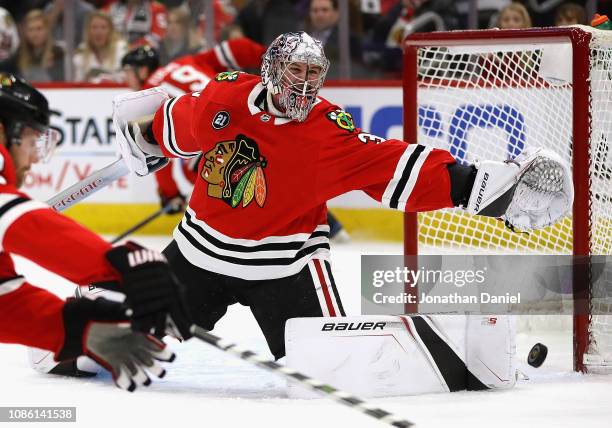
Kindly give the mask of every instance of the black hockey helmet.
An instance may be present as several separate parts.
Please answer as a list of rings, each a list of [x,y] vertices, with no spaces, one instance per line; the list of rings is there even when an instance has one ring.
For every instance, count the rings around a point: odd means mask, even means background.
[[[30,127],[42,133],[41,144],[54,144],[49,148],[51,152],[58,138],[54,131],[49,128],[51,115],[59,113],[50,109],[46,97],[40,92],[21,78],[9,73],[0,73],[0,120],[4,126],[7,136],[7,147],[11,144],[19,144],[21,133],[24,127]]]
[[[7,128],[11,128],[12,122],[19,122],[41,132],[45,132],[49,126],[51,114],[56,113],[49,109],[48,102],[44,95],[21,78],[8,73],[0,73],[0,118]]]
[[[130,50],[122,59],[122,66],[128,65],[133,67],[140,66],[147,66],[151,72],[152,71],[158,68],[160,64],[160,58],[157,50],[148,45],[142,45]]]

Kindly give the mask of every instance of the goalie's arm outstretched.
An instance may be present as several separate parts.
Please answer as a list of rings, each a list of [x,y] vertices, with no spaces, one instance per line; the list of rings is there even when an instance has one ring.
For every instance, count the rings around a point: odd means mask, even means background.
[[[573,202],[573,188],[569,166],[553,153],[542,149],[526,150],[514,159],[506,161],[477,161],[471,165],[458,164],[448,151],[391,139],[387,140],[353,127],[337,127],[329,118],[329,114],[342,115],[347,120],[352,120],[345,112],[323,100],[327,107],[313,110],[311,123],[316,121],[319,143],[316,168],[313,172],[316,183],[316,191],[311,200],[302,202],[317,205],[352,190],[363,190],[386,207],[412,212],[428,211],[459,206],[471,214],[503,219],[511,226],[527,229],[538,229],[555,223],[568,212]],[[188,158],[199,156],[202,150],[194,128],[194,110],[201,109],[203,104],[197,105],[200,94],[194,93],[164,101],[162,105],[158,102],[154,120],[142,125],[131,123],[124,135],[127,143],[125,152],[138,153],[141,157],[140,168],[146,172],[145,155]],[[174,127],[175,117],[181,117],[181,126]],[[146,97],[146,91],[142,91],[132,97]],[[312,129],[305,127],[305,132]]]
[[[320,121],[322,133],[319,162],[316,172],[318,200],[322,202],[352,190],[362,190],[387,207],[409,212],[431,211],[443,208],[460,207],[471,214],[503,219],[512,226],[524,229],[537,229],[554,224],[568,212],[573,203],[573,188],[569,166],[560,158],[550,151],[539,149],[526,150],[513,160],[501,161],[482,160],[470,165],[458,164],[448,151],[393,139],[387,140],[358,129],[339,129],[326,118]],[[335,106],[331,106],[326,116],[331,112],[338,115],[346,114]]]

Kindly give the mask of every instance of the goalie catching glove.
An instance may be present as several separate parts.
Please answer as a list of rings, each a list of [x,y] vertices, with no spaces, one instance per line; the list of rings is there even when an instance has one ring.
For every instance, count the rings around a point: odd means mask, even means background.
[[[526,150],[514,159],[502,162],[494,161],[485,161],[475,164],[476,174],[469,198],[464,207],[466,211],[473,214],[504,219],[511,226],[529,230],[543,228],[557,223],[572,208],[574,193],[570,167],[557,155],[547,150],[538,148],[531,150]]]
[[[132,392],[139,385],[149,386],[151,381],[146,371],[161,378],[166,373],[158,361],[173,361],[175,356],[163,343],[152,336],[131,330],[127,314],[128,310],[123,304],[100,298],[93,300],[72,298],[67,300],[63,308],[64,332],[64,344],[55,357],[56,361],[70,360],[82,355],[87,355],[111,372],[115,385]]]
[[[123,245],[115,247],[106,254],[106,258],[116,271],[120,274],[122,285],[117,288],[111,288],[106,283],[103,287],[122,292],[126,295],[126,303],[133,311],[131,315],[132,325],[135,330],[152,333],[159,337],[169,334],[175,337],[187,339],[192,336],[189,330],[191,323],[184,300],[182,286],[174,275],[164,256],[158,252],[144,248],[130,241]]]

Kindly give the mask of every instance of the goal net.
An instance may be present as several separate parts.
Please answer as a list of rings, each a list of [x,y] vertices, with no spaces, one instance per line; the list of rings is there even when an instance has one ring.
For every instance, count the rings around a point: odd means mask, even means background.
[[[612,32],[579,26],[570,28],[464,31],[416,34],[405,41],[404,88],[405,139],[449,150],[458,162],[468,164],[480,159],[503,160],[515,157],[528,147],[546,147],[572,164],[576,197],[572,214],[556,225],[528,234],[511,232],[498,220],[468,215],[457,209],[426,213],[406,215],[406,254],[418,254],[416,243],[437,247],[487,251],[499,253],[570,254],[592,257],[602,255],[609,257],[604,272],[598,272],[598,281],[593,281],[593,268],[574,269],[573,284],[575,369],[582,370],[612,366],[612,296],[612,275],[609,258],[612,252],[612,87]]]

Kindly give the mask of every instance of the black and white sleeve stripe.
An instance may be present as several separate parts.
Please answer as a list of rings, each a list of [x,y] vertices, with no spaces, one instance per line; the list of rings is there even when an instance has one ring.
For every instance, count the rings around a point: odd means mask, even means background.
[[[201,152],[187,152],[180,149],[176,141],[174,119],[172,115],[174,105],[182,96],[173,98],[165,102],[163,107],[164,111],[163,134],[163,143],[165,148],[171,153],[182,158],[189,158],[197,156]]]
[[[13,223],[23,215],[28,212],[39,209],[49,209],[49,206],[41,202],[32,200],[15,194],[0,194],[0,250],[6,232]]]
[[[382,200],[382,204],[389,208],[400,209],[404,208],[415,186],[420,170],[433,148],[418,144],[409,144],[399,161],[396,167],[393,177],[388,184],[383,194]]]
[[[241,71],[241,69],[233,54],[229,45],[227,41],[223,41],[223,42],[215,46],[214,51],[217,58],[221,65],[226,68],[232,70]]]

